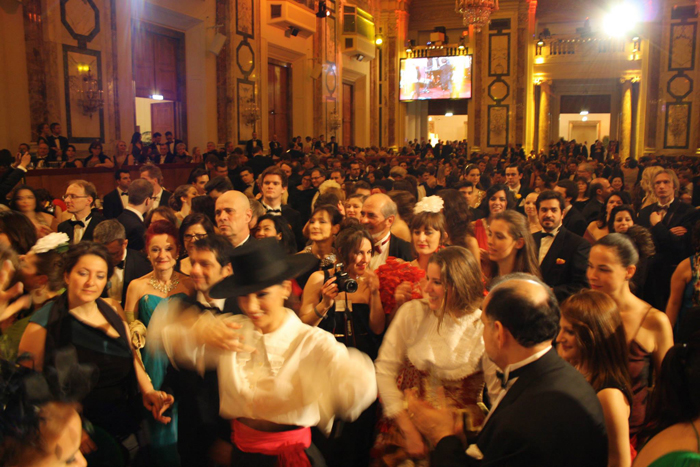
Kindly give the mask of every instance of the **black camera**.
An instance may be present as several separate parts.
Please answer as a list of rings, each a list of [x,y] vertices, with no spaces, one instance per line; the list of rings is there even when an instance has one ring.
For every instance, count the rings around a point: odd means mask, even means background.
[[[358,284],[356,280],[352,279],[344,269],[344,263],[338,263],[335,265],[329,265],[322,270],[324,270],[325,282],[332,277],[336,277],[335,283],[337,284],[339,292],[354,293],[358,291]]]

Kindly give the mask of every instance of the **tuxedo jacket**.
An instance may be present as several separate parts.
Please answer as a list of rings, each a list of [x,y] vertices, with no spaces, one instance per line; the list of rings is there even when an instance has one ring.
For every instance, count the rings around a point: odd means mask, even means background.
[[[124,226],[129,248],[138,251],[142,251],[145,246],[145,236],[146,230],[144,222],[139,218],[137,214],[129,210],[124,210],[116,219]]]
[[[601,210],[604,208],[603,203],[600,202],[594,197],[589,200],[582,212],[582,216],[584,217],[586,223],[589,224],[595,220],[599,215]]]
[[[126,258],[124,262],[124,272],[121,302],[123,305],[125,302],[128,285],[131,281],[142,277],[152,271],[152,267],[150,263],[143,253],[134,249],[128,248]],[[109,297],[108,291],[110,284],[107,285],[102,295],[103,299]]]
[[[267,168],[275,164],[270,156],[258,155],[249,159],[247,166],[248,165],[252,170],[256,178]]]
[[[26,172],[22,169],[18,169],[8,168],[0,177],[0,199],[3,204],[7,204],[7,196],[20,181],[24,177]]]
[[[169,200],[172,195],[172,193],[163,188],[162,194],[160,199],[159,206],[164,206],[168,207],[169,205]]]
[[[576,207],[572,206],[570,210],[565,215],[562,222],[564,227],[571,232],[579,236],[583,237],[587,228],[588,224],[585,220],[583,216],[580,212]]]
[[[512,193],[514,198],[516,202],[516,210],[522,214],[524,214],[524,203],[525,199],[533,190],[521,184],[520,191],[516,194]],[[517,195],[520,195],[520,198],[517,198]]]
[[[116,189],[104,195],[103,202],[103,214],[106,219],[115,219],[123,212],[124,208],[119,191]]]
[[[468,457],[460,440],[455,437],[446,437],[439,442],[431,455],[431,467],[471,466],[536,467],[607,467],[608,442],[605,422],[602,409],[594,390],[578,371],[558,356],[554,348],[539,359],[523,367],[518,377],[493,412],[478,436],[477,445],[484,457],[481,461]]]
[[[581,237],[569,231],[562,226],[540,266],[541,272],[544,282],[552,288],[559,302],[581,289],[588,287],[588,281],[586,276],[590,244]],[[543,232],[533,233],[538,255]]]
[[[218,439],[230,441],[230,421],[223,420],[219,415],[219,390],[217,370],[205,371],[203,375],[191,369],[176,368],[170,363],[167,368],[161,390],[173,395],[178,402],[178,451],[181,457],[182,466],[207,465],[208,452],[214,442]],[[236,298],[225,300],[223,313],[240,314]],[[203,311],[203,305],[195,301],[193,304]]]
[[[257,147],[263,148],[263,146],[262,141],[258,139],[256,140],[251,139],[246,142],[246,153],[249,158],[253,158],[253,150],[255,146],[255,143],[257,143]]]
[[[300,213],[289,205],[281,205],[282,216],[286,219],[294,234],[298,252],[305,247],[306,241],[303,234],[303,225]]]
[[[107,219],[95,209],[93,209],[91,219],[83,234],[81,241],[93,241],[93,233],[95,228],[98,224]],[[69,220],[62,222],[57,226],[57,231],[65,233],[69,236],[72,244],[73,240],[74,230]]]
[[[399,238],[392,234],[390,237],[388,256],[392,256],[401,259],[405,261],[412,261],[414,258],[413,252],[410,243],[407,242]]]
[[[678,236],[671,233],[670,229],[684,225],[684,217],[693,211],[692,206],[675,199],[671,204],[663,220],[652,227],[650,220],[651,213],[659,210],[658,204],[653,204],[644,208],[639,212],[637,223],[650,229],[656,249],[656,253],[655,258],[671,265],[676,265],[692,253],[689,249],[689,240],[691,233],[692,225],[687,226],[688,232],[682,236]]]

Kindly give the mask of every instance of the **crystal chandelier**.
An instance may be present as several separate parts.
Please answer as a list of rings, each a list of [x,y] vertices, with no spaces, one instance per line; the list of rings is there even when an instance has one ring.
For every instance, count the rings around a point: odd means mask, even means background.
[[[257,121],[261,119],[260,111],[256,101],[255,96],[253,96],[246,101],[246,105],[242,112],[241,116],[243,120],[247,126],[255,127]]]
[[[329,125],[332,131],[335,132],[342,124],[342,119],[337,110],[338,109],[335,109],[330,113],[329,118]]]
[[[481,30],[481,28],[487,24],[492,13],[498,10],[498,0],[456,0],[456,12],[461,14],[463,18],[463,25],[468,26],[473,25],[477,32]]]
[[[99,87],[99,81],[93,76],[90,68],[86,66],[79,66],[79,72],[86,72],[82,76],[74,77],[79,84],[75,86],[75,92],[77,99],[77,103],[82,110],[84,115],[92,117],[93,113],[103,108],[104,105],[103,92]]]

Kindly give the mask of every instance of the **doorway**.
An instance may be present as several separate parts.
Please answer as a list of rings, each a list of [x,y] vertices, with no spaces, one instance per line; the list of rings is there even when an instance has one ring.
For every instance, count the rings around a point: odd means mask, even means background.
[[[291,100],[290,96],[291,88],[291,76],[289,64],[275,61],[268,61],[268,104],[269,108],[268,127],[270,140],[273,135],[277,135],[277,141],[281,143],[283,148],[287,147],[292,139],[291,110]]]
[[[354,87],[352,84],[344,83],[342,93],[343,98],[342,113],[342,145],[345,147],[354,146]]]

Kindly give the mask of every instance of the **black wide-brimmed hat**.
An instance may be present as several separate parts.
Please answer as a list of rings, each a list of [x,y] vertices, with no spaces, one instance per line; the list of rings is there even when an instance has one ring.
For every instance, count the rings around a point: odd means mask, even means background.
[[[217,299],[229,298],[246,295],[256,292],[271,286],[293,278],[309,270],[318,264],[318,260],[313,254],[305,254],[287,255],[276,239],[271,237],[258,240],[251,240],[242,246],[235,249],[235,253],[231,256],[233,275],[227,277],[213,287],[210,293],[211,297]]]

